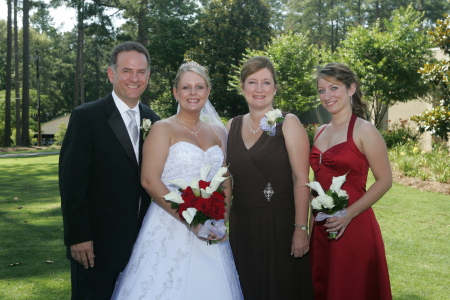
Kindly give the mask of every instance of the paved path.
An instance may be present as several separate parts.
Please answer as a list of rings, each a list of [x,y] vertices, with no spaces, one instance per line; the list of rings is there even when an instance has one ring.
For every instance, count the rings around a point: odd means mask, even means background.
[[[47,152],[41,152],[23,153],[13,153],[15,154],[0,153],[0,158],[4,158],[19,157],[37,156],[42,155],[55,155],[61,153],[58,151],[51,151]]]

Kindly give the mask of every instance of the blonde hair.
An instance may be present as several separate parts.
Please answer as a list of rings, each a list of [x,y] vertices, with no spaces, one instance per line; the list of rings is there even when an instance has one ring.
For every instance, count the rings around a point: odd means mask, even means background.
[[[194,61],[188,61],[190,62],[183,63],[180,67],[176,75],[174,82],[174,88],[178,89],[178,85],[180,80],[182,76],[183,75],[188,72],[193,72],[202,77],[205,81],[208,89],[211,89],[211,81],[210,77],[206,68],[202,66]]]

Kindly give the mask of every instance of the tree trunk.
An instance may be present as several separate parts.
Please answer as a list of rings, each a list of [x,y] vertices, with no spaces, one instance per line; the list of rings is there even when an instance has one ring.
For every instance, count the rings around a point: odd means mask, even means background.
[[[375,20],[378,20],[380,17],[380,7],[379,0],[376,0],[375,5]]]
[[[84,26],[82,25],[83,27],[81,31],[81,32],[78,33],[82,35],[81,36],[80,43],[81,41],[80,48],[80,75],[79,73],[80,79],[79,77],[80,85],[80,100],[81,104],[84,104],[85,102],[85,96],[84,87],[85,89],[84,72],[85,68],[84,67]]]
[[[362,25],[362,21],[361,8],[361,0],[358,0],[358,25]]]
[[[148,6],[148,0],[141,0],[141,8],[139,12],[137,17],[138,19],[138,42],[140,43],[145,47],[149,46],[148,45],[149,39],[148,35],[146,18],[148,11],[147,12]]]
[[[29,64],[30,60],[29,53],[29,9],[30,5],[29,0],[23,0],[23,61],[23,72],[22,105],[22,131],[21,146],[30,146],[29,125],[29,89],[30,85],[29,80],[30,79],[29,72]]]
[[[82,60],[83,46],[83,32],[84,28],[83,24],[84,18],[83,19],[84,4],[84,0],[79,0],[77,3],[77,17],[78,21],[77,26],[78,31],[77,40],[77,56],[75,76],[74,100],[74,109],[80,104],[81,90],[81,80],[83,72]]]
[[[37,134],[38,132],[37,145],[41,146],[42,137],[41,132],[41,110],[40,91],[40,68],[39,64],[40,60],[39,54],[39,50],[36,49],[36,69],[37,89],[37,119],[38,127]]]
[[[319,0],[318,3],[318,23],[319,21],[318,28],[318,32],[319,40],[317,44],[318,44],[319,49],[321,49],[323,36],[322,35],[322,5],[321,0]]]
[[[11,65],[12,59],[12,13],[11,0],[7,0],[7,42],[6,65],[6,83],[5,106],[5,126],[3,146],[6,147],[11,147],[11,94],[12,84],[11,79],[12,75],[11,73],[12,63]]]
[[[138,25],[138,42],[142,44],[144,47],[148,47],[149,41],[147,26],[148,2],[148,0],[141,0],[140,5],[141,3],[141,8],[139,12],[137,17]],[[143,94],[141,96],[141,102],[146,105],[150,106],[149,89],[149,85],[147,85],[147,87]]]
[[[15,85],[14,83],[15,89],[15,114],[16,122],[15,120],[16,136],[16,145],[20,143],[21,139],[21,115],[20,87],[19,64],[19,55],[18,32],[17,16],[18,4],[18,0],[14,0],[14,49],[15,55],[14,53],[15,73],[14,79]]]
[[[333,19],[331,21],[331,43],[330,41],[331,47],[331,51],[332,53],[335,52],[335,36],[334,32],[335,28],[335,22],[337,25],[337,21]],[[331,0],[331,10],[330,10],[332,17],[334,13],[334,2],[335,1]]]

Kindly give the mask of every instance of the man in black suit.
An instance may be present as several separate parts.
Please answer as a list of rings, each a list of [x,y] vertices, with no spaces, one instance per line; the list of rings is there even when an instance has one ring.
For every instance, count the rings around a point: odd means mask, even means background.
[[[60,190],[64,225],[64,240],[67,247],[67,256],[71,262],[72,299],[110,299],[116,279],[127,263],[144,216],[150,203],[150,198],[140,184],[140,169],[143,132],[140,128],[144,118],[156,122],[160,118],[149,108],[138,101],[146,88],[150,74],[150,59],[148,51],[140,43],[126,42],[115,47],[111,55],[108,77],[113,86],[113,92],[104,98],[84,104],[73,110],[60,154],[59,169]]]

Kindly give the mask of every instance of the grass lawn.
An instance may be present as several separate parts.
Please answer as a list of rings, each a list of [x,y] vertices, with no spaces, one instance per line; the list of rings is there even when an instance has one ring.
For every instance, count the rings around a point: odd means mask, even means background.
[[[46,156],[15,158],[0,158],[0,299],[40,299],[53,299],[57,300],[70,299],[70,279],[69,264],[64,254],[65,249],[62,239],[63,234],[57,175],[57,155]]]
[[[0,299],[8,300],[53,299],[58,300],[70,298],[70,279],[69,264],[65,256],[65,248],[62,241],[63,232],[57,178],[57,155],[14,158],[0,158]],[[450,253],[449,249],[450,231],[450,199],[448,195],[420,191],[395,184],[387,195],[375,205],[374,209],[381,226],[385,242],[394,299],[448,299],[448,286],[450,286]]]
[[[393,295],[393,299],[409,299],[413,300],[426,299],[449,299],[448,288],[450,284],[450,249],[449,245],[450,235],[450,196],[429,192],[423,192],[412,188],[394,184],[393,188],[373,207],[381,227],[385,244]]]

